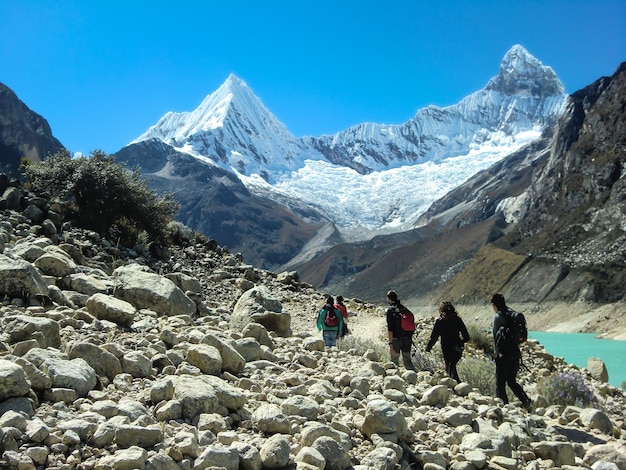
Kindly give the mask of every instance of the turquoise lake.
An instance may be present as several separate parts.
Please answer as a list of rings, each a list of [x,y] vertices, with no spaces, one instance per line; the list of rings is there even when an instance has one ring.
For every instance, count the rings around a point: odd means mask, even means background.
[[[608,372],[610,384],[619,387],[626,381],[626,341],[598,339],[594,333],[559,333],[530,331],[528,337],[540,342],[549,354],[564,358],[566,362],[573,364],[581,368],[586,367],[588,358],[597,357],[603,360]]]

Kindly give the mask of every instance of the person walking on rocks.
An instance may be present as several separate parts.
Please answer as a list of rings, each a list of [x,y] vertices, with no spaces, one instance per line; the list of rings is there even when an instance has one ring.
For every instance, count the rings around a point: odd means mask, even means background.
[[[439,306],[439,312],[440,316],[436,320],[425,350],[429,352],[440,337],[441,339],[441,347],[443,355],[446,373],[453,379],[460,383],[460,379],[457,370],[457,364],[462,356],[464,345],[470,339],[468,331],[464,323],[452,303],[448,301],[442,301]]]
[[[513,343],[506,350],[499,348],[496,339],[496,335],[500,328],[506,326],[506,315],[509,309],[502,294],[497,293],[492,295],[490,301],[494,310],[496,313],[493,319],[493,330],[495,348],[496,380],[496,395],[503,400],[504,404],[509,403],[506,391],[506,385],[508,385],[521,402],[523,407],[527,409],[531,406],[531,400],[517,381],[517,376],[521,362],[521,352],[517,343]]]
[[[403,364],[407,370],[416,370],[411,357],[411,351],[413,343],[412,337],[414,333],[414,323],[413,314],[401,304],[395,291],[391,290],[386,294],[387,302],[390,306],[386,311],[386,319],[391,360],[394,364],[398,365],[400,354],[402,354]],[[410,314],[413,331],[403,327],[402,315]]]
[[[326,347],[333,347],[337,345],[337,339],[343,329],[343,317],[340,311],[334,306],[334,300],[332,296],[327,296],[326,299],[325,304],[320,311],[317,320],[317,328],[322,331],[322,336]]]
[[[347,309],[345,305],[343,296],[340,295],[336,297],[336,301],[334,305],[336,309],[340,310],[343,320],[343,327],[340,336],[342,338],[350,333],[348,326],[347,320],[349,316]]]

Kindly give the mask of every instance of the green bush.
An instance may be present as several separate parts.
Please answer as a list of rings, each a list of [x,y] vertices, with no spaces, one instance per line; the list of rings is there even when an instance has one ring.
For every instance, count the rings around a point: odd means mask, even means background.
[[[491,360],[484,358],[468,357],[461,360],[457,366],[457,370],[462,381],[469,383],[472,387],[478,389],[482,395],[494,395],[496,389],[495,374],[495,364]]]
[[[467,327],[470,338],[469,343],[474,345],[478,349],[483,350],[490,358],[495,354],[493,337],[491,333],[480,327],[475,324],[468,324]]]
[[[41,162],[22,166],[22,170],[29,182],[32,191],[36,193],[46,193],[63,203],[69,208],[66,216],[71,217],[79,226],[121,239],[125,242],[135,243],[141,232],[145,232],[150,240],[160,242],[165,241],[167,224],[178,209],[178,205],[170,195],[161,196],[148,189],[138,170],[130,171],[102,151],[94,151],[90,157],[71,158],[69,152],[62,151]]]
[[[537,385],[537,391],[542,396],[551,404],[567,406],[572,405],[580,407],[598,406],[598,401],[594,394],[593,389],[585,382],[583,377],[579,373],[571,372],[564,372],[562,373],[542,378]]]

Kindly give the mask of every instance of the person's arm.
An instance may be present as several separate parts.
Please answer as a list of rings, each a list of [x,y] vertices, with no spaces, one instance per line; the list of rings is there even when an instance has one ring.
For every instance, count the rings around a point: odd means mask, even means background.
[[[391,316],[391,309],[388,309],[386,313],[386,317],[388,333],[388,340],[390,351],[394,352],[393,345],[393,328]]]
[[[497,357],[499,353],[497,345],[496,336],[496,335],[499,329],[504,323],[504,321],[502,317],[499,312],[494,315],[492,331],[494,343],[494,350]]]
[[[322,314],[323,310],[322,308],[318,313],[317,322],[317,328],[318,330],[322,330],[323,328],[323,318]]]
[[[344,319],[340,309],[335,308],[337,317],[338,317],[338,334],[340,337],[343,330]]]
[[[430,351],[437,341],[440,335],[440,323],[441,323],[438,318],[435,322],[435,324],[431,333],[430,338],[427,345],[425,349],[427,353],[428,352]]]
[[[466,326],[462,320],[460,320],[461,330],[461,335],[462,341],[463,343],[467,343],[470,339],[470,337],[467,329]]]

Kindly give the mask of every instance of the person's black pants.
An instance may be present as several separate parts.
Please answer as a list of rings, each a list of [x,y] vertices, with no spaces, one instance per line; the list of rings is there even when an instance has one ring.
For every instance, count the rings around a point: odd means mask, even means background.
[[[520,357],[516,355],[508,355],[496,359],[496,389],[497,397],[502,399],[505,405],[509,402],[506,391],[506,385],[508,385],[513,392],[525,407],[530,401],[530,399],[521,386],[516,380],[520,365]]]
[[[411,352],[413,344],[412,337],[393,337],[392,344],[393,352],[390,354],[392,362],[398,365],[400,353],[402,354],[403,364],[407,370],[415,370],[415,367],[412,361]]]
[[[446,349],[442,349],[442,351],[445,365],[445,369],[448,376],[460,383],[460,379],[457,370],[457,365],[460,360],[462,356],[462,350],[460,353],[456,348]]]

